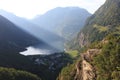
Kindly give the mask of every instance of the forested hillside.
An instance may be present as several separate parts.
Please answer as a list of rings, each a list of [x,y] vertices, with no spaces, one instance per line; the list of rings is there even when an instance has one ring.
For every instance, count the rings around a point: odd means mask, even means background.
[[[98,41],[102,40],[105,36],[111,33],[119,31],[120,21],[119,23],[120,17],[120,9],[119,11],[120,5],[119,7],[120,3],[119,5],[120,1],[118,0],[106,0],[105,4],[98,9],[87,21],[84,27],[80,32],[78,36],[77,42],[81,45],[79,46],[82,47],[89,44],[90,43],[95,42],[93,41]]]
[[[22,71],[11,68],[6,68],[0,67],[0,80],[42,80],[37,76],[35,75],[25,71]]]
[[[119,80],[120,76],[120,38],[120,30],[119,28],[120,24],[119,20],[120,20],[119,14],[120,16],[120,9],[119,11],[120,5],[120,0],[106,0],[105,4],[100,7],[87,21],[85,26],[83,28],[79,33],[77,38],[74,41],[73,48],[76,44],[76,49],[81,51],[81,48],[85,50],[81,53],[79,54],[81,55],[80,59],[76,61],[76,63],[70,65],[63,69],[60,74],[58,78],[58,80]]]
[[[5,12],[6,16],[9,14],[10,16],[14,16],[14,20],[12,17],[8,17],[11,21],[7,19],[0,15],[0,80],[56,80],[120,80],[120,0],[106,0],[106,1],[93,15],[89,14],[86,10],[76,7],[69,7],[63,8],[59,7],[49,11],[43,15],[38,16],[32,20],[30,21],[15,16]],[[52,46],[58,49],[57,45],[62,47],[62,52],[57,53],[49,55],[34,55],[26,56],[19,54],[22,51],[26,50],[26,46],[27,47],[38,44],[44,46],[44,45],[48,46]],[[33,47],[37,49],[37,52],[39,52],[38,47]],[[63,42],[67,42],[66,46]],[[63,49],[65,45],[67,49]],[[54,43],[55,46],[51,45],[49,45]],[[48,42],[50,44],[48,45],[47,45]],[[14,23],[10,22],[13,21]],[[43,28],[39,27],[42,26]],[[19,27],[22,26],[21,28]],[[40,48],[43,49],[45,48]]]

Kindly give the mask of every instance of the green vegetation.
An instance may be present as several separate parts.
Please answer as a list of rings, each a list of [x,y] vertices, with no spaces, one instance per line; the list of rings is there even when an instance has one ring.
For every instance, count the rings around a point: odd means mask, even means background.
[[[119,71],[120,63],[120,44],[119,46],[120,42],[120,35],[116,34],[112,34],[108,36],[107,39],[109,39],[108,43],[104,44],[104,47],[103,45],[102,50],[100,54],[94,58],[93,63],[95,65],[96,69],[97,73],[96,71],[97,76],[97,80],[119,80],[120,76],[120,69]]]
[[[34,63],[39,64],[35,66],[34,67],[33,69],[33,65],[31,69],[34,70],[32,72],[37,74],[42,80],[56,80],[57,76],[58,78],[59,73],[63,67],[67,66],[67,64],[71,64],[73,61],[74,60],[70,57],[71,56],[66,53],[62,52],[61,53],[57,53],[49,55],[44,56],[46,55],[34,55],[28,56],[29,58],[33,60]],[[38,60],[40,61],[35,61]]]
[[[63,68],[57,79],[58,80],[80,80],[77,78],[79,77],[80,79],[81,75],[80,73],[78,77],[78,74],[76,75],[77,71],[76,66],[76,64],[78,68],[78,65],[80,70],[82,68],[79,66],[83,66],[81,64],[82,61],[83,60],[79,59],[75,61],[74,62],[73,64],[69,64],[65,67]],[[76,76],[76,79],[75,78]]]
[[[66,49],[75,50],[77,49],[78,51],[80,48],[80,47],[78,43],[79,42],[75,42],[77,41],[77,37],[73,39],[67,42],[66,41],[65,47]]]
[[[84,27],[79,33],[76,39],[75,39],[69,44],[70,48],[74,49],[76,48],[80,50],[81,47],[83,47],[83,45],[89,49],[100,49],[100,53],[99,54],[94,56],[92,60],[92,61],[88,62],[95,68],[96,75],[96,79],[94,80],[120,80],[120,4],[120,0],[106,0],[106,3],[95,12],[87,21]],[[68,68],[64,68],[60,75],[62,79],[58,78],[61,80],[67,80],[69,79],[74,80],[74,77],[76,77],[69,74],[75,71],[71,70],[74,69],[75,67],[75,66],[71,69],[71,66],[66,67]],[[82,44],[82,46],[78,45],[81,44]],[[62,75],[63,73],[65,76]],[[82,79],[77,79],[80,80]],[[76,45],[78,46],[75,46]],[[69,70],[71,71],[68,71]]]
[[[97,41],[95,42],[94,42],[88,47],[91,49],[98,48],[96,49],[100,49],[104,46],[103,45],[101,42]]]
[[[40,78],[35,75],[25,71],[16,70],[12,68],[6,68],[0,67],[0,80],[42,80]]]
[[[56,79],[59,80],[74,80],[75,72],[76,74],[75,64],[68,64],[67,67],[64,67],[61,72],[58,78]]]
[[[79,18],[78,16],[74,23],[73,20],[69,21],[71,16],[61,22],[54,26],[58,28],[55,26],[61,26],[59,27],[63,29],[56,29],[61,31],[57,33],[60,34],[69,42],[66,47],[69,49],[74,49],[66,52],[69,53],[64,55],[60,58],[56,57],[55,58],[51,56],[51,58],[50,59],[43,57],[45,59],[41,60],[42,64],[45,60],[45,65],[40,64],[38,65],[30,64],[35,62],[31,61],[27,58],[17,53],[22,50],[24,49],[20,49],[30,45],[31,42],[33,43],[37,43],[36,40],[29,41],[31,36],[27,37],[28,40],[24,39],[27,35],[26,33],[26,36],[20,36],[15,34],[21,34],[22,32],[18,30],[7,30],[9,26],[8,24],[6,31],[5,32],[9,32],[10,33],[7,33],[8,38],[2,40],[0,47],[1,45],[0,65],[5,66],[13,67],[17,69],[26,70],[35,73],[45,80],[55,80],[56,76],[58,76],[59,71],[61,71],[57,80],[74,80],[77,73],[80,78],[75,80],[81,80],[80,79],[82,75],[81,68],[82,70],[81,59],[77,65],[75,59],[73,64],[68,64],[67,66],[67,63],[72,63],[72,60],[74,60],[70,57],[75,58],[80,55],[78,51],[83,51],[89,48],[92,49],[100,49],[100,53],[89,57],[93,58],[88,62],[93,66],[95,70],[94,71],[96,75],[96,80],[120,80],[120,4],[120,0],[106,0],[106,2],[102,7],[98,9],[95,14],[90,17],[85,25],[85,26],[77,36],[75,39],[72,39],[74,35],[80,29],[80,25],[81,24],[76,24],[77,21],[79,22]],[[25,71],[21,71],[13,69],[5,68],[0,68],[0,80],[41,80],[35,75]],[[83,53],[82,58],[87,58],[87,57],[86,55],[85,57]],[[30,59],[32,59],[36,60],[38,58],[34,57]],[[56,19],[56,18],[52,20],[54,24]],[[55,32],[57,30],[53,30],[54,27],[50,29]],[[90,50],[89,54],[88,54],[84,54],[90,56],[88,55],[92,53]],[[4,36],[4,32],[2,33],[1,34],[1,36]],[[23,39],[25,40],[23,40],[19,42],[19,39]],[[52,65],[51,69],[50,71],[50,67],[51,63]],[[63,23],[70,23],[70,25],[66,24]],[[45,25],[49,25],[46,22],[45,23]],[[9,35],[10,37],[12,34],[12,36],[9,40]],[[3,31],[1,27],[1,32]],[[58,18],[59,22],[60,18]],[[30,42],[30,43],[26,43],[26,42]],[[3,22],[0,23],[1,25]],[[36,42],[33,42],[31,41],[35,41]],[[40,58],[42,57],[37,56]],[[14,32],[15,31],[17,32],[15,33]],[[83,46],[84,44],[85,48]],[[52,63],[55,62],[55,64]],[[53,18],[52,16],[50,17]],[[83,48],[80,47],[82,46]],[[63,68],[62,70],[60,69]]]
[[[78,57],[79,53],[77,50],[70,50],[65,52],[67,53],[73,58],[74,58]]]
[[[105,37],[106,36],[111,33],[118,31],[120,31],[118,27],[120,26],[120,20],[119,22],[120,18],[120,5],[119,7],[120,0],[114,0],[116,1],[111,0],[107,0],[105,4],[100,7],[95,13],[96,14],[94,14],[89,18],[88,19],[86,22],[85,26],[83,28],[79,33],[77,39],[74,39],[77,41],[73,44],[75,44],[79,43],[80,45],[80,41],[83,39],[84,41],[83,42],[85,45],[86,46],[90,45],[86,43],[90,43],[90,44],[96,41],[100,41],[104,39]],[[116,29],[117,26],[117,31]],[[83,35],[80,34],[82,33]]]
[[[95,68],[96,73],[97,77],[96,75],[96,80],[119,80],[120,78],[120,44],[119,46],[120,42],[120,34],[116,34],[114,33],[109,35],[105,38],[103,38],[105,39],[101,41],[97,41],[91,44],[91,46],[89,46],[89,48],[94,49],[101,49],[101,50],[100,54],[97,55],[92,58],[94,59],[90,62],[88,63],[91,63]],[[58,78],[58,80],[74,80],[76,72],[76,67],[74,66],[78,64],[74,63],[73,64],[66,66],[68,67],[63,68]],[[80,74],[79,77],[81,76]],[[81,66],[80,64],[79,66]]]
[[[93,27],[97,29],[100,33],[103,32],[109,31],[107,30],[110,29],[106,26],[102,26],[95,24]]]

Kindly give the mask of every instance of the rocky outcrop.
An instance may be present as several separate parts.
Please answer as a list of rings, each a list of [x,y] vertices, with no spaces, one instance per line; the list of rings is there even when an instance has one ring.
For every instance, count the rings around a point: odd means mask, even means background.
[[[78,39],[79,41],[78,40],[80,47],[83,47],[88,45],[87,35],[85,35],[85,34],[81,32],[82,33],[80,33],[78,38],[80,39]]]
[[[86,60],[88,62],[92,61],[92,58],[100,52],[100,49],[88,49],[86,53],[81,54],[82,60]]]
[[[99,54],[101,50],[99,49],[90,49],[85,53],[81,54],[82,61],[79,61],[76,65],[76,69],[77,69],[75,78],[73,79],[76,80],[95,80],[96,76],[95,69],[94,67],[90,62],[95,55]]]
[[[82,67],[81,69],[82,65],[81,67],[81,61],[79,61],[76,65],[76,74],[74,78],[74,80],[82,80]]]
[[[82,63],[82,78],[83,76],[82,80],[94,80],[95,78],[94,68],[90,63],[85,60],[83,60]]]

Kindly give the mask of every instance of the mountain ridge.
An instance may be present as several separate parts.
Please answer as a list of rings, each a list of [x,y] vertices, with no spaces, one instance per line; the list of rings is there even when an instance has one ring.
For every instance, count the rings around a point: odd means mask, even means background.
[[[75,46],[79,46],[75,49],[81,50],[79,49],[86,49],[82,51],[80,53],[81,57],[75,62],[73,64],[69,65],[63,69],[58,77],[58,80],[119,80],[120,76],[120,37],[120,9],[119,11],[120,5],[120,0],[106,0],[106,2],[90,17],[87,21],[85,25],[81,30],[78,35],[76,39],[75,39],[76,41],[73,47]]]
[[[112,32],[116,31],[116,28],[114,27],[119,27],[120,23],[119,24],[120,16],[119,18],[120,12],[118,8],[120,7],[119,5],[120,3],[119,3],[120,1],[118,0],[113,1],[109,0],[107,0],[95,13],[88,19],[84,27],[79,33],[77,37],[77,41],[75,42],[78,42],[81,47],[88,45],[86,44],[90,44],[90,43],[98,40],[99,41],[103,39],[106,35],[111,33]],[[96,38],[95,34],[99,34],[98,35]]]
[[[77,7],[59,7],[55,8],[47,12],[43,15],[41,15],[32,20],[34,23],[44,27],[45,28],[61,36],[67,40],[71,39],[72,37],[73,39],[73,35],[74,37],[77,33],[83,26],[85,22],[85,21],[87,18],[88,17],[91,15],[89,12],[84,9]],[[75,24],[70,24],[73,23]]]
[[[14,45],[15,46],[16,44],[16,48],[18,46],[24,46],[24,47],[37,43],[35,42],[39,42],[39,40],[28,33],[27,33],[21,29],[19,28],[14,24],[2,16],[0,14],[0,25],[1,23],[0,28],[1,28],[0,31],[1,34],[0,35],[1,38],[0,39],[2,42],[0,42],[1,44],[5,44],[5,41],[7,41],[6,44],[8,44],[12,46]],[[20,43],[20,40],[22,42],[23,40],[24,43]],[[27,44],[24,44],[25,42]],[[13,45],[12,43],[13,41]],[[17,38],[14,38],[15,37]]]
[[[44,48],[46,47],[49,48],[55,48],[56,46],[56,49],[63,50],[61,47],[60,45],[60,47],[56,45],[59,45],[55,43],[57,43],[57,42],[65,40],[64,39],[57,35],[47,30],[42,28],[42,27],[35,24],[31,22],[29,22],[31,21],[17,16],[16,16],[13,14],[9,12],[7,12],[3,10],[2,11],[1,9],[0,14],[8,19],[16,25],[20,27],[18,28],[20,28],[24,30],[30,34],[34,36],[40,40],[44,41],[46,44],[47,45],[44,44],[45,47],[42,47],[43,45],[39,47]],[[46,46],[50,46],[48,47]]]

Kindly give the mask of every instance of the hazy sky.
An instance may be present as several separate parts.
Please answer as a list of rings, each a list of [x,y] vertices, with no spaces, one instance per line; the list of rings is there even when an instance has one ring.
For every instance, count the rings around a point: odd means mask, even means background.
[[[52,9],[56,7],[63,7],[72,6],[76,6],[87,9],[90,13],[94,13],[105,1],[106,0],[0,0],[0,9],[3,9],[7,11],[12,12],[18,16],[29,18],[33,18],[34,16],[38,14],[42,14],[49,10],[50,9]]]

